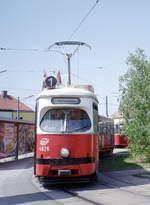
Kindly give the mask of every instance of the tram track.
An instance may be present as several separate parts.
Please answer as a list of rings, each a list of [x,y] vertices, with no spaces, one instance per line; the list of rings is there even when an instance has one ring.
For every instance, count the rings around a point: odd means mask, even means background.
[[[92,199],[94,198],[90,198],[91,196],[90,194],[85,195],[84,193],[84,189],[79,189],[78,185],[76,189],[76,187],[66,188],[60,188],[61,191],[68,194],[73,197],[75,204],[76,202],[76,201],[80,200],[81,205],[82,204],[86,203],[87,204],[103,205],[106,203],[101,203],[97,201],[100,201],[101,199],[101,195],[103,194],[103,190],[108,189],[113,190],[114,192],[118,190],[122,192],[122,193],[126,193],[136,198],[141,197],[145,199],[145,200],[149,200],[150,198],[150,192],[149,188],[146,188],[142,186],[129,182],[128,182],[124,180],[118,179],[115,177],[110,177],[104,174],[99,174],[99,178],[98,183],[92,185],[92,190],[94,196],[96,188],[94,187],[98,186],[100,191],[99,194],[99,200],[95,197],[95,200]],[[89,187],[85,187],[85,191],[89,190],[91,186],[89,184]],[[103,185],[103,189],[102,187]],[[107,198],[107,195],[106,196]]]
[[[122,196],[126,195],[134,198],[137,199],[142,198],[142,200],[149,201],[150,197],[150,192],[148,188],[136,184],[122,179],[118,179],[117,177],[111,176],[106,175],[108,174],[103,173],[99,173],[98,176],[98,180],[96,183],[83,185],[84,184],[78,185],[80,184],[74,185],[71,184],[67,185],[59,185],[43,186],[39,184],[37,186],[40,191],[44,194],[51,199],[55,200],[57,204],[73,204],[71,205],[78,204],[86,205],[91,204],[96,205],[100,205],[109,204],[104,202],[107,201],[112,196],[111,194],[115,195],[115,193],[118,193],[122,195]]]
[[[97,205],[103,205],[103,204],[96,201],[92,200],[87,197],[85,197],[79,194],[75,191],[69,190],[72,189],[72,185],[53,185],[44,185],[40,184],[36,178],[34,176],[32,179],[34,186],[39,190],[45,195],[51,199],[55,200],[58,204],[62,205],[63,204],[68,204],[68,203],[73,205],[78,203],[79,204],[86,205],[90,204]],[[79,187],[79,184],[77,184],[77,187]]]
[[[89,199],[82,196],[72,191],[68,190],[64,188],[65,189],[62,189],[64,192],[69,193],[69,194],[82,200],[91,204],[99,205],[103,205],[103,204]]]
[[[125,196],[127,196],[129,201],[131,197],[132,204],[137,204],[137,200],[146,201],[146,202],[150,200],[150,186],[147,186],[150,182],[146,181],[146,179],[142,182],[143,179],[138,181],[138,178],[133,176],[132,174],[125,171],[121,172],[117,172],[120,174],[113,172],[106,173],[108,172],[103,172],[98,174],[98,181],[95,183],[83,185],[84,184],[71,185],[73,184],[65,185],[53,185],[45,187],[39,185],[37,186],[43,187],[43,188],[39,190],[45,193],[49,198],[55,200],[58,204],[62,205],[63,204],[72,204],[72,205],[76,204],[89,205],[87,204],[100,205],[109,204],[109,201],[111,197],[116,196],[116,192],[117,193],[125,199]],[[118,157],[120,154],[115,152],[115,156],[110,156],[110,158],[114,157]],[[130,177],[136,179],[130,181]],[[124,154],[128,154],[126,153],[121,153],[121,155]],[[117,199],[113,198],[114,202]],[[125,205],[125,201],[121,201],[124,203]],[[115,205],[115,202],[111,203]],[[130,201],[129,204],[131,204]]]
[[[59,191],[59,198],[60,198],[62,199],[55,198],[53,194],[53,196],[48,194],[46,191],[46,193],[47,197],[48,195],[59,203],[62,204],[68,204],[66,203],[76,204],[78,203],[84,205],[84,204],[86,205],[90,204],[89,205],[91,204],[96,205],[103,205],[103,204],[90,199],[80,195],[73,191],[71,191],[65,188],[61,188],[54,191],[58,193]]]

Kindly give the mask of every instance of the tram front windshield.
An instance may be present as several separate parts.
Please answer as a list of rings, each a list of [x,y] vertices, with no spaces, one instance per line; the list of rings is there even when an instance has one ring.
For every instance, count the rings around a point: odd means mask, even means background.
[[[91,127],[91,123],[90,119],[88,115],[84,110],[78,109],[72,109],[68,108],[70,109],[58,109],[48,110],[43,117],[40,123],[40,126],[43,131],[50,132],[57,132],[55,133],[64,132],[70,133],[75,132],[83,132],[88,131]]]

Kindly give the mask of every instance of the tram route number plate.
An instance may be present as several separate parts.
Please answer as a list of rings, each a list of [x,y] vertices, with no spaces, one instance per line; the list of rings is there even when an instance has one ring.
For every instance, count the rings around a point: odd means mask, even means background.
[[[71,175],[71,170],[58,170],[58,176],[66,176]]]

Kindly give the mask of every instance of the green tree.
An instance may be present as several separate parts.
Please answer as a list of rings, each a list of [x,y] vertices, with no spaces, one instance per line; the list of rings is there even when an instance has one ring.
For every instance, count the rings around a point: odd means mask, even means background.
[[[127,135],[129,142],[129,152],[134,155],[144,160],[150,161],[150,62],[142,49],[137,49],[134,54],[130,53],[127,59],[127,64],[129,68],[126,74],[122,75],[120,79],[119,86],[121,95],[120,106],[120,110],[122,113],[125,120],[125,125],[123,130],[123,134]]]

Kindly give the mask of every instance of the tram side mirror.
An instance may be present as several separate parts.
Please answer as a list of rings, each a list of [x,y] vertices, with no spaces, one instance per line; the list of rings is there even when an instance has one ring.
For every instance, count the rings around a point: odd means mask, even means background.
[[[53,76],[48,76],[50,77],[47,77],[43,83],[43,89],[46,88],[50,89],[54,89],[57,83],[57,79]]]

